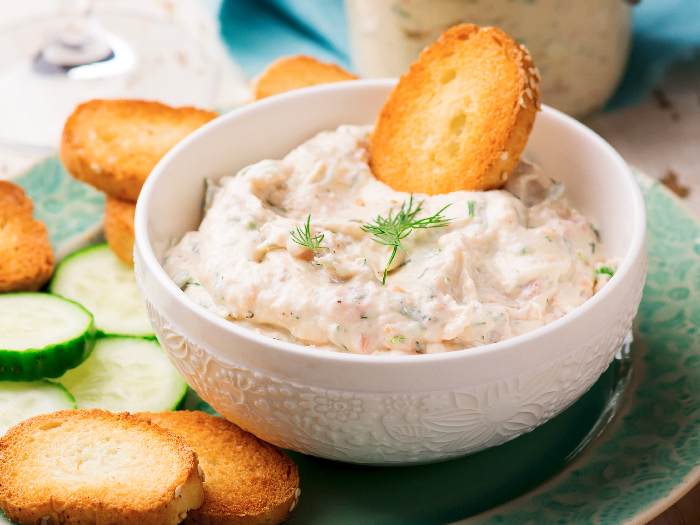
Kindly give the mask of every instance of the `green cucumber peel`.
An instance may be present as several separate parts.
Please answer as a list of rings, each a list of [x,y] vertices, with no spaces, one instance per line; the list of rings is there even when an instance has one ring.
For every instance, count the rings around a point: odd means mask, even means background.
[[[69,369],[79,365],[88,357],[93,348],[96,334],[92,315],[78,303],[56,295],[38,292],[0,294],[0,381],[33,381],[38,379],[59,377]]]

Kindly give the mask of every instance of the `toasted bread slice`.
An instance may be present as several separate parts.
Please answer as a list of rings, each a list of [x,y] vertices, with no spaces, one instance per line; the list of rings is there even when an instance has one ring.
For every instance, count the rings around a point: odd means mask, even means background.
[[[253,80],[252,89],[252,99],[257,100],[291,90],[320,84],[357,79],[358,77],[334,64],[321,62],[314,58],[302,55],[281,57],[273,62],[259,75]]]
[[[218,116],[215,112],[188,107],[175,108],[156,102],[136,100],[93,100],[79,105],[67,120],[62,134],[59,155],[67,171],[78,179],[91,185],[111,196],[127,201],[136,202],[140,189],[156,163],[176,144],[194,130]]]
[[[185,523],[204,525],[241,525],[276,524],[286,519],[299,498],[299,480],[297,467],[284,452],[246,432],[227,420],[202,412],[174,411],[176,412],[144,413],[140,415],[184,438],[197,454],[205,475],[204,488],[204,502],[200,508],[189,513]]]
[[[33,205],[31,200],[20,186],[7,181],[0,181],[0,292],[25,291],[35,291],[41,288],[51,276],[54,268],[54,258],[46,227],[44,223],[32,217]]]
[[[135,203],[121,200],[114,197],[108,196],[105,203],[104,230],[106,240],[111,249],[120,260],[133,268],[134,232],[134,225]]]
[[[127,413],[115,414],[101,410],[65,410],[31,418],[11,428],[0,441],[0,507],[9,518],[21,524],[89,523],[147,525],[154,524],[175,525],[184,519],[187,512],[201,505],[203,498],[202,483],[195,454],[183,439],[162,428]]]
[[[446,193],[458,190],[487,190],[502,186],[515,167],[528,139],[539,105],[539,74],[527,50],[499,29],[463,24],[447,30],[436,43],[425,49],[406,75],[401,78],[381,111],[369,144],[370,165],[376,177],[396,190],[434,194]]]

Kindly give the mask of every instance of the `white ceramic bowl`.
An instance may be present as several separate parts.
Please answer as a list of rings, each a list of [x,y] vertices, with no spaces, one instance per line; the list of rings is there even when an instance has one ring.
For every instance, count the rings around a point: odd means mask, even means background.
[[[528,334],[479,348],[442,354],[411,356],[369,356],[330,352],[280,342],[246,330],[220,318],[190,301],[163,271],[160,263],[166,246],[200,224],[204,177],[216,179],[265,158],[279,158],[319,131],[345,124],[372,124],[391,89],[393,80],[341,82],[292,92],[254,103],[212,121],[181,142],[154,169],[141,192],[136,211],[135,270],[142,296],[159,339],[176,368],[205,401],[230,420],[273,444],[318,456],[356,463],[395,464],[427,462],[460,456],[502,443],[538,426],[571,405],[606,369],[630,328],[640,300],[646,271],[645,213],[642,195],[627,165],[605,141],[578,122],[546,106],[538,116],[525,153],[555,179],[564,181],[570,202],[597,225],[608,255],[622,258],[619,270],[596,296],[567,316]]]

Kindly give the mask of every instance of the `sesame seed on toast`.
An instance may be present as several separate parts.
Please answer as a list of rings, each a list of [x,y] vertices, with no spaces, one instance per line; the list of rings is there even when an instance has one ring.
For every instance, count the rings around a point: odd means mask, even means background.
[[[53,250],[49,241],[47,229],[44,223],[32,217],[33,203],[20,186],[7,181],[0,181],[0,292],[35,291],[41,288],[51,276],[54,268]]]
[[[134,234],[134,225],[135,203],[122,200],[108,195],[105,203],[104,226],[104,232],[106,240],[110,248],[121,261],[133,268]]]
[[[259,75],[253,80],[252,89],[252,100],[257,100],[294,89],[327,83],[357,79],[358,77],[334,64],[322,62],[314,58],[302,55],[282,57],[273,62]]]
[[[204,474],[204,502],[200,508],[189,513],[185,523],[201,525],[274,525],[286,519],[296,504],[299,494],[299,479],[297,466],[284,452],[246,432],[227,420],[199,411],[168,411],[157,413],[140,413],[140,415],[184,438],[198,455]]]
[[[199,474],[196,455],[182,438],[141,418],[125,413],[116,414],[102,410],[66,410],[33,417],[11,428],[0,440],[0,507],[10,519],[23,525],[74,524],[81,523],[147,525],[174,525],[182,521],[188,512],[201,505],[203,498],[202,480]]]
[[[93,186],[111,196],[127,201],[136,202],[140,189],[155,165],[171,148],[194,130],[218,116],[215,112],[188,107],[174,108],[158,102],[138,100],[101,100],[95,99],[79,105],[69,117],[64,126],[59,153],[60,158],[68,172],[76,178]]]
[[[515,167],[528,139],[539,105],[539,74],[527,50],[498,28],[461,24],[448,29],[434,44],[425,49],[406,75],[402,76],[380,113],[369,143],[370,165],[376,177],[396,190],[433,194],[440,194],[460,190],[486,190],[501,187]]]

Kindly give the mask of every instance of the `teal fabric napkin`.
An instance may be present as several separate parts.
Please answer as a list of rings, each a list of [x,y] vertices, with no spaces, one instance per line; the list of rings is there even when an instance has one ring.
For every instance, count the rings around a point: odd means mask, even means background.
[[[303,54],[314,56],[322,60],[331,61],[350,68],[345,14],[342,0],[224,0],[220,8],[219,17],[222,36],[231,54],[247,75],[251,77],[259,73],[274,59],[284,55]]]
[[[344,8],[341,0],[223,0],[219,13],[222,36],[232,55],[247,75],[252,76],[260,72],[270,62],[279,56],[293,54],[308,54],[324,60],[333,61],[351,69]],[[644,98],[673,66],[700,67],[700,18],[700,0],[643,0],[633,9],[633,43],[629,64],[623,79],[608,107],[612,109],[637,103]]]
[[[637,103],[647,96],[672,67],[689,67],[700,68],[700,4],[700,0],[643,0],[633,9],[633,39],[630,59],[621,83],[608,105],[608,109],[615,109]]]

